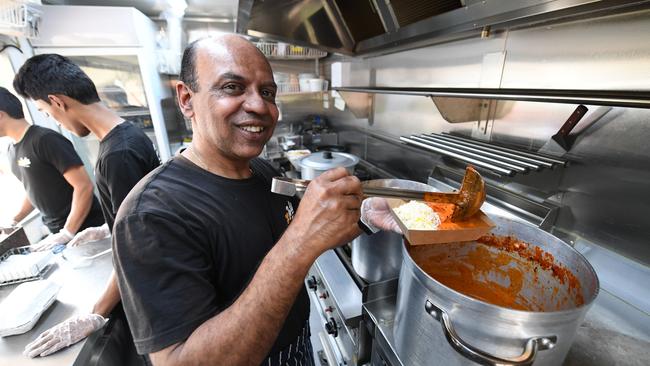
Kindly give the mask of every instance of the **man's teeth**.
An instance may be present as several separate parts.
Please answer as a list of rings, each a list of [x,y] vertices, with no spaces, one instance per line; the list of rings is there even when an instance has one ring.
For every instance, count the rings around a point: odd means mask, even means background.
[[[265,128],[261,126],[244,126],[240,128],[248,132],[253,132],[257,133],[258,132],[262,132]]]

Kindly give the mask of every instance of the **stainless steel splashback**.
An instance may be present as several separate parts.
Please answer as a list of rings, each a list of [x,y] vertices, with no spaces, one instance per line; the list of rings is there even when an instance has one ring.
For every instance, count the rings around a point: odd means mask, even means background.
[[[630,13],[500,32],[486,39],[473,38],[366,59],[350,59],[342,77],[344,86],[449,87],[638,90],[650,90],[650,10],[639,10]],[[614,107],[587,106],[590,110],[573,132],[579,134],[573,147],[564,157],[572,162],[569,167],[512,177],[486,176],[492,184],[534,199],[560,205],[555,230],[563,232],[568,240],[587,240],[615,251],[646,265],[650,265],[650,183],[650,110]],[[526,102],[507,102],[506,113],[495,118],[486,117],[481,122],[447,123],[430,100],[424,97],[376,94],[369,118],[356,119],[349,110],[340,111],[332,107],[324,111],[336,127],[345,132],[340,134],[340,142],[349,145],[352,152],[400,177],[425,181],[435,166],[459,167],[453,160],[399,144],[399,136],[416,133],[449,132],[485,141],[509,145],[532,151],[540,150],[577,106],[561,104]]]

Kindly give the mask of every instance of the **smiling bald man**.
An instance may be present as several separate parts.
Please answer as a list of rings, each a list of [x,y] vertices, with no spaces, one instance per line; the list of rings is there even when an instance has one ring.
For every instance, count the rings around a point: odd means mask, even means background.
[[[161,166],[137,185],[122,204],[115,224],[113,246],[120,291],[138,352],[149,355],[153,365],[313,365],[309,335],[309,301],[303,282],[308,269],[321,253],[349,241],[360,233],[358,225],[362,197],[360,181],[341,168],[329,171],[312,181],[299,205],[295,198],[270,193],[270,178],[279,174],[268,163],[257,157],[273,133],[279,115],[275,100],[277,89],[269,62],[256,47],[241,37],[230,35],[214,39],[204,39],[189,45],[183,54],[181,80],[176,87],[178,103],[183,114],[191,120],[194,133],[192,146]]]

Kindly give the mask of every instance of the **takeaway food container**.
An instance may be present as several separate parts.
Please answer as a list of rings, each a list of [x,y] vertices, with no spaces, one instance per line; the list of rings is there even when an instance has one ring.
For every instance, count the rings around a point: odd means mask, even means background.
[[[376,282],[398,277],[402,262],[402,236],[394,232],[380,231],[372,235],[368,235],[363,233],[352,241],[351,245],[352,249],[352,265],[357,274],[369,282]],[[397,188],[424,191],[436,191],[433,187],[429,185],[415,181],[398,179],[378,179],[363,182],[363,185],[369,187],[378,187]]]

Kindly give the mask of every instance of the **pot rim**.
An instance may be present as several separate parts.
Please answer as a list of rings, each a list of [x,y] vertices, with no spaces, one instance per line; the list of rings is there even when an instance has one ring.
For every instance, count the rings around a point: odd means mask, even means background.
[[[498,311],[498,316],[519,320],[523,318],[530,319],[531,317],[540,319],[549,318],[555,319],[559,316],[568,315],[572,315],[584,311],[586,312],[596,299],[600,291],[600,284],[599,279],[593,267],[583,255],[565,242],[549,233],[539,229],[549,236],[553,238],[570,250],[579,256],[580,260],[584,261],[589,272],[589,274],[593,276],[595,289],[592,296],[581,305],[571,309],[550,311],[529,311],[513,309],[493,304],[480,300],[474,298],[445,285],[433,278],[419,267],[411,257],[405,245],[405,240],[402,240],[402,247],[403,261],[408,261],[409,268],[407,268],[424,287],[433,292],[426,283],[422,283],[422,276],[431,281],[438,287],[448,293],[444,295],[452,295],[460,298],[451,301],[472,306],[472,310],[476,311],[480,311],[484,308],[491,311]],[[515,221],[499,216],[494,215],[499,219],[513,222]]]

